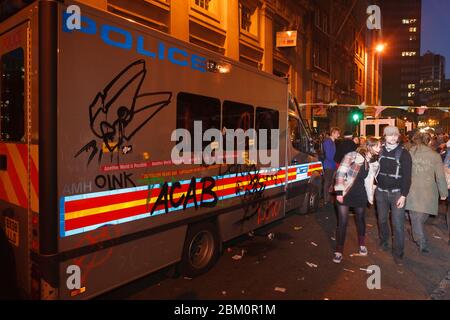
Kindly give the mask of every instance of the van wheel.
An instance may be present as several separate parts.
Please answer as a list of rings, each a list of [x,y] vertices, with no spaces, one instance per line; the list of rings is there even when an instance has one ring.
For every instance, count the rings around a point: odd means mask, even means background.
[[[203,223],[190,226],[187,233],[183,251],[182,262],[181,260],[180,269],[182,275],[190,277],[194,277],[204,273],[211,269],[219,257],[219,242],[217,228],[211,223]]]

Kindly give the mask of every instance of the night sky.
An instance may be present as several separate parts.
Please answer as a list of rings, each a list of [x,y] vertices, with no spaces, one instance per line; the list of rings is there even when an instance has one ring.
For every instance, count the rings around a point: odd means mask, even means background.
[[[422,41],[421,46],[422,54],[429,50],[435,53],[440,54],[446,57],[446,78],[450,78],[450,0],[422,0]]]

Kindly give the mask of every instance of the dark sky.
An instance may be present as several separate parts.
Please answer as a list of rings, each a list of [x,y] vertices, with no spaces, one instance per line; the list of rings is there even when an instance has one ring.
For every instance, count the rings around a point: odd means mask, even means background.
[[[422,54],[428,50],[442,55],[446,57],[446,78],[450,78],[450,0],[422,0],[422,41],[421,46]]]

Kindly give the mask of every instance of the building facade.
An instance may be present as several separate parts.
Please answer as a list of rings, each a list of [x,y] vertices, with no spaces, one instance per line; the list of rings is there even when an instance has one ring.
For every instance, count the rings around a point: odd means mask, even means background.
[[[433,53],[429,51],[421,56],[420,73],[419,95],[421,104],[426,105],[437,95],[438,95],[443,91],[445,84],[445,57],[441,55]]]
[[[380,91],[378,87],[379,78],[378,65],[378,58],[368,51],[366,41],[374,42],[373,37],[377,36],[377,31],[370,33],[366,31],[366,11],[368,3],[364,0],[175,0],[81,0],[86,4],[120,15],[183,40],[203,47],[266,72],[289,79],[290,91],[297,97],[298,101],[307,104],[302,110],[304,116],[312,125],[317,124],[320,129],[325,130],[332,126],[337,125],[343,128],[350,128],[347,117],[350,109],[336,108],[326,108],[308,105],[315,102],[327,104],[331,102],[356,104],[364,102],[374,104],[379,100]],[[297,31],[297,43],[295,47],[282,48],[276,47],[276,33],[283,31]]]
[[[395,105],[406,106],[419,105],[419,83],[421,32],[421,0],[381,0],[380,4],[383,18],[382,29],[383,33],[383,37],[389,46],[383,56],[382,74],[383,72],[382,87],[382,101],[383,105]]]

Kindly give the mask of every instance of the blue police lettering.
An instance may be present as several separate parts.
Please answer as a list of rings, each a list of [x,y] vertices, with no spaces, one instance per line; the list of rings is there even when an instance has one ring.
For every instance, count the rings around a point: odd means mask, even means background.
[[[161,60],[167,59],[170,63],[183,67],[190,67],[194,70],[202,72],[206,72],[206,60],[205,58],[195,54],[191,54],[180,48],[172,46],[167,48],[165,42],[159,42],[155,52],[145,46],[145,38],[141,35],[136,35],[136,42],[132,33],[119,27],[106,24],[101,25],[100,28],[94,20],[83,15],[81,18],[81,29],[75,30],[71,30],[66,27],[66,20],[71,16],[64,12],[63,17],[63,32],[69,33],[72,32],[79,32],[90,35],[98,35],[98,28],[100,31],[100,39],[107,45],[125,50],[132,50],[135,42],[136,44],[136,52],[140,55],[151,58]]]
[[[128,32],[122,29],[113,26],[107,25],[103,25],[101,31],[101,37],[104,42],[109,45],[119,47],[119,48],[128,50],[132,49],[133,44],[133,40],[132,35]],[[125,39],[125,42],[116,41],[111,39],[111,36],[110,36],[112,32],[123,35]]]

